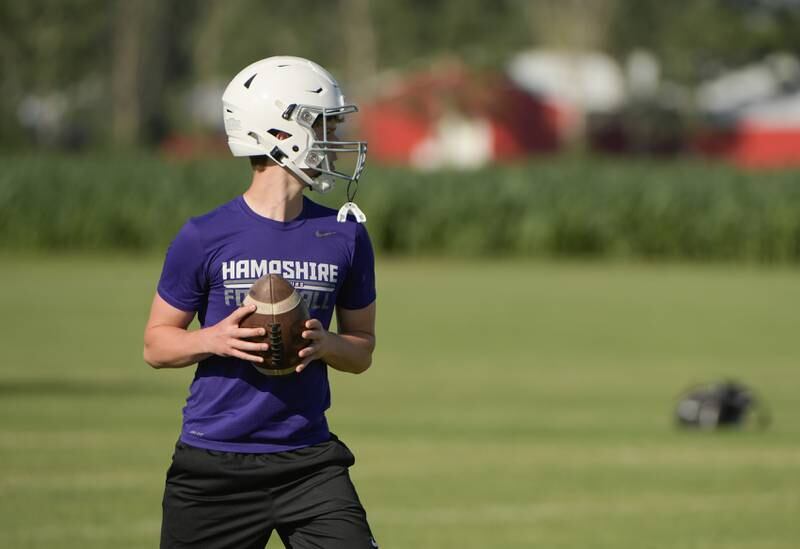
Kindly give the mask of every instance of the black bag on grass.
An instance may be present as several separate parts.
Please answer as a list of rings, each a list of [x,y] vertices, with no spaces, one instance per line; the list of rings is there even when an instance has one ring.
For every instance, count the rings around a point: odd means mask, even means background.
[[[756,411],[755,419],[759,428],[764,428],[770,423],[770,418],[762,401],[758,399],[752,389],[740,383],[731,381],[696,385],[687,390],[680,398],[675,410],[676,420],[679,426],[692,428],[711,429],[726,427],[734,427],[743,425],[752,411]]]

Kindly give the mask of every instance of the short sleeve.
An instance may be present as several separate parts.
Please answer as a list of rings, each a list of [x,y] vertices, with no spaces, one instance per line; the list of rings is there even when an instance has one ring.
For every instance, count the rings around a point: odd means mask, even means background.
[[[361,224],[357,224],[354,245],[352,264],[348,270],[337,300],[337,306],[347,309],[361,309],[371,304],[376,298],[374,263],[374,252],[366,228]]]
[[[200,241],[197,227],[190,221],[184,225],[168,248],[157,290],[160,297],[172,306],[184,311],[193,312],[200,310],[206,299],[208,283],[204,268],[206,260],[204,250]]]

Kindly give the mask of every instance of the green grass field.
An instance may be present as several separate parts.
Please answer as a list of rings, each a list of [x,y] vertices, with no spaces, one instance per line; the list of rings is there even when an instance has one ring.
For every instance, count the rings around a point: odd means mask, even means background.
[[[800,539],[800,274],[797,270],[707,266],[385,260],[380,263],[378,343],[373,369],[363,376],[333,375],[332,427],[359,457],[352,471],[381,547],[418,549],[555,548],[795,549]],[[162,487],[191,371],[153,371],[141,360],[141,333],[160,267],[159,259],[72,256],[48,258],[0,257],[0,338],[4,353],[0,374],[0,548],[156,548]],[[766,398],[776,421],[767,432],[688,433],[676,430],[670,421],[675,396],[691,382],[730,376],[753,384]]]

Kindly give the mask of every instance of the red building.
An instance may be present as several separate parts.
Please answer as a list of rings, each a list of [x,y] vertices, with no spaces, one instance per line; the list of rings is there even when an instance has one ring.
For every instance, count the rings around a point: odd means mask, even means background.
[[[711,121],[695,141],[696,148],[703,153],[725,159],[744,167],[761,168],[800,166],[800,61],[790,54],[775,53],[760,61],[723,75],[701,86],[698,95],[699,106]]]
[[[410,76],[370,103],[362,105],[361,133],[369,143],[370,158],[389,163],[414,165],[422,168],[453,167],[476,167],[491,161],[505,161],[517,159],[536,152],[555,151],[561,144],[565,129],[570,123],[572,113],[568,107],[549,100],[541,100],[520,89],[502,74],[471,71],[458,63]]]
[[[800,92],[785,97],[749,107],[738,112],[726,123],[701,132],[696,141],[697,149],[706,154],[726,159],[740,166],[751,168],[770,168],[800,166]]]

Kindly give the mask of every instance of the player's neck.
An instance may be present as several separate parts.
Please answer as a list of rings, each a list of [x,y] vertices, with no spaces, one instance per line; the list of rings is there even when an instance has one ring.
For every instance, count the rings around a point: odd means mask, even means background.
[[[251,186],[243,195],[248,206],[256,213],[262,216],[276,221],[285,222],[293,220],[301,214],[303,206],[303,195],[304,185],[295,178],[291,176],[282,169],[277,167],[273,169],[268,169],[261,171],[254,171]]]

